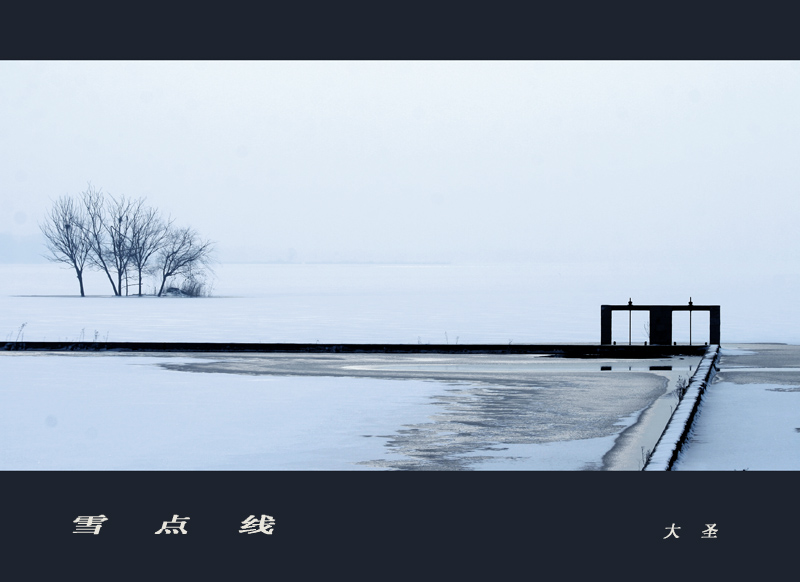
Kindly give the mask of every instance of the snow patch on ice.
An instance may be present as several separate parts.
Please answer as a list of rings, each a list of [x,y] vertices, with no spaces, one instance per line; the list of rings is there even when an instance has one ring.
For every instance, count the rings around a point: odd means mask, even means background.
[[[723,356],[751,355],[756,355],[758,352],[738,348],[724,347],[726,348],[720,347],[720,355]]]

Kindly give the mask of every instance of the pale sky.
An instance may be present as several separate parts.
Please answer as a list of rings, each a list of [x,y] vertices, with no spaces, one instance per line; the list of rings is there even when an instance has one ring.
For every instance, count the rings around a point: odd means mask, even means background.
[[[0,61],[0,242],[7,246],[0,259],[7,260],[13,241],[32,240],[52,198],[85,190],[88,182],[114,195],[140,197],[217,242],[221,261],[533,262],[615,259],[636,262],[650,256],[667,263],[683,261],[705,249],[713,249],[721,263],[756,266],[772,260],[795,263],[800,240],[797,218],[800,205],[800,68],[798,62],[592,61],[331,61],[98,61]]]

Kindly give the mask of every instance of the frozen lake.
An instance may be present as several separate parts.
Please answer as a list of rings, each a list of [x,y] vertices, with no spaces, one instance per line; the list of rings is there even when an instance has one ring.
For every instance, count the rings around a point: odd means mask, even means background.
[[[642,450],[653,448],[676,401],[670,393],[678,376],[687,377],[700,358],[648,360],[579,360],[520,355],[463,355],[179,354],[0,352],[3,379],[0,385],[0,470],[245,470],[324,469],[355,470],[398,469],[427,470],[639,470],[643,463]],[[674,364],[673,371],[649,371],[649,365]]]
[[[99,354],[1,353],[2,469],[432,469],[637,470],[657,439],[676,401],[671,394],[677,376],[689,376],[694,359],[647,361],[570,360],[527,356],[309,356],[266,354]],[[626,274],[616,283],[604,275],[604,266],[353,265],[221,265],[213,295],[204,299],[106,296],[108,283],[95,272],[85,280],[89,297],[78,298],[74,274],[51,264],[36,265],[0,265],[0,329],[7,340],[61,340],[356,343],[593,343],[599,341],[599,305],[627,300]],[[725,304],[722,311],[723,336],[748,322],[737,320]],[[666,288],[642,297],[652,303],[678,301]],[[628,319],[614,319],[614,339],[627,341]],[[642,320],[631,322],[632,342],[647,339]],[[677,341],[688,340],[688,323],[674,327]],[[702,322],[695,322],[694,341],[703,342]],[[672,371],[649,371],[651,364],[674,366]]]

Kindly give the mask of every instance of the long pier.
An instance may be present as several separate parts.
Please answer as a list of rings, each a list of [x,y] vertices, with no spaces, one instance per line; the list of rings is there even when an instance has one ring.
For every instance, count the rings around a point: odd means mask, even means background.
[[[265,353],[393,353],[401,354],[418,353],[462,354],[537,354],[571,358],[643,358],[666,357],[682,355],[695,356],[705,354],[708,346],[688,345],[616,345],[594,344],[401,344],[305,343],[149,342],[80,342],[20,341],[0,344],[0,351],[78,351],[105,352],[109,351],[126,352],[179,352],[234,353],[238,352]]]

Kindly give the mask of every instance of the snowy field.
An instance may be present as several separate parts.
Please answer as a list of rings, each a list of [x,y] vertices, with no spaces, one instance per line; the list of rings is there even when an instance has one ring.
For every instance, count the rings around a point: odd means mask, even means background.
[[[98,273],[91,273],[86,285],[88,298],[77,297],[75,276],[54,265],[0,265],[1,339],[15,339],[21,325],[27,340],[63,340],[99,338],[120,341],[202,341],[360,343],[539,343],[597,341],[592,330],[599,327],[599,302],[582,305],[577,313],[569,313],[568,303],[542,299],[548,282],[539,280],[535,273],[508,268],[457,266],[306,265],[220,265],[211,298],[108,297],[110,286]]]
[[[538,265],[387,265],[220,264],[211,298],[110,297],[110,284],[96,272],[89,273],[85,286],[90,297],[80,299],[75,274],[56,265],[0,265],[0,340],[12,340],[20,335],[31,341],[98,339],[113,341],[202,341],[363,343],[599,343],[601,303],[624,304],[632,296],[634,303],[670,304],[687,302],[689,293],[696,304],[720,304],[723,342],[777,342],[800,343],[800,305],[789,296],[788,274],[780,285],[765,285],[757,272],[721,285],[714,281],[715,265],[705,273],[692,262],[683,268],[665,269],[644,265],[632,271],[609,264],[579,263],[561,265],[546,263]],[[645,311],[633,314],[632,341],[640,343],[647,339]],[[692,329],[695,343],[708,340],[707,314],[697,313]],[[628,321],[625,313],[614,313],[614,340],[628,340]],[[682,312],[674,319],[674,339],[688,343],[688,320]]]

